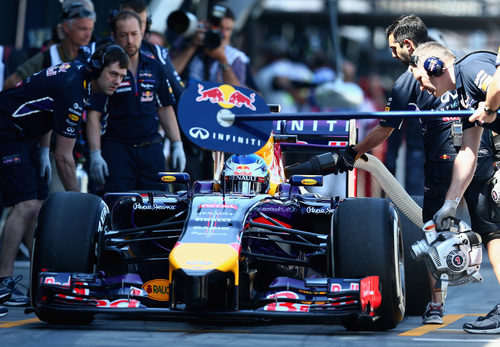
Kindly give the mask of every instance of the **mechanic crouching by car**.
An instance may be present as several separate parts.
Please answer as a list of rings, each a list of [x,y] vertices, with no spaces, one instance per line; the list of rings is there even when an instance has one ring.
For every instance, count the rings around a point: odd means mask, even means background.
[[[442,206],[433,218],[438,229],[449,229],[451,222],[450,218],[455,217],[458,204],[461,198],[465,197],[471,214],[472,230],[481,235],[482,241],[486,248],[495,275],[500,284],[500,210],[491,199],[491,188],[488,182],[493,175],[493,155],[487,156],[487,167],[481,170],[481,160],[485,158],[484,152],[479,149],[483,128],[470,122],[468,117],[462,120],[465,130],[463,134],[462,146],[454,163],[453,175]],[[493,80],[496,58],[495,54],[482,51],[471,53],[460,59],[456,59],[455,55],[447,48],[436,42],[430,42],[418,47],[413,54],[411,62],[413,76],[420,82],[420,88],[431,93],[436,97],[440,97],[448,90],[453,89],[457,90],[460,108],[465,109],[476,109],[475,115],[469,118],[473,120],[485,115],[494,115],[498,110],[490,109],[488,104],[483,103],[486,99],[486,93]],[[475,321],[464,324],[463,329],[470,333],[500,333],[500,304],[497,304],[486,316],[478,317]],[[499,123],[494,123],[490,128],[499,133]],[[480,170],[484,175],[478,183],[478,176]],[[473,211],[478,211],[473,215]]]
[[[124,192],[134,190],[165,190],[165,186],[157,182],[157,173],[166,169],[165,158],[163,152],[163,140],[158,132],[160,123],[172,145],[171,158],[173,170],[183,171],[186,162],[176,117],[172,106],[173,100],[169,92],[166,74],[160,62],[143,54],[140,50],[143,33],[141,29],[141,19],[136,13],[129,11],[122,11],[111,20],[113,40],[126,51],[130,59],[130,65],[126,76],[113,96],[95,95],[91,99],[87,122],[87,132],[90,154],[90,176],[99,185],[104,185],[102,192]],[[101,115],[104,125],[101,133]]]
[[[35,225],[40,208],[48,193],[47,178],[40,171],[38,143],[42,137],[48,141],[48,135],[52,131],[56,134],[55,155],[57,168],[64,188],[69,191],[80,191],[77,181],[73,151],[76,135],[80,127],[81,117],[91,93],[100,93],[111,95],[117,89],[126,73],[129,61],[128,57],[122,48],[114,44],[100,49],[94,54],[88,66],[78,62],[59,64],[41,71],[29,77],[16,87],[0,93],[0,191],[5,206],[13,208],[7,218],[3,232],[2,251],[0,261],[0,302],[7,300],[6,304],[16,306],[24,306],[29,304],[29,299],[18,287],[19,275],[16,279],[12,279],[14,264],[21,240],[31,249]]]

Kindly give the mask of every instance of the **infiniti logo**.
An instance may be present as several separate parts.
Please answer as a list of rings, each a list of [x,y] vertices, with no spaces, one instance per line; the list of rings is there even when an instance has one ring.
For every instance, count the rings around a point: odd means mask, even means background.
[[[203,140],[207,139],[209,137],[209,133],[206,129],[199,127],[192,127],[194,128],[190,128],[189,133],[193,138],[199,138]]]

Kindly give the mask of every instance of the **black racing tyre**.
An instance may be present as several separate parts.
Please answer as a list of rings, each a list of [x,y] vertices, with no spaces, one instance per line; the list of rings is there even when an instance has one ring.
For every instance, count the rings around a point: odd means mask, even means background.
[[[411,245],[417,241],[422,240],[424,237],[422,230],[410,220],[398,209],[403,237],[405,264],[406,307],[405,315],[416,315],[420,316],[424,313],[427,303],[431,297],[431,292],[429,278],[427,268],[423,260],[415,261],[410,254]],[[423,204],[423,196],[412,196],[413,199],[421,208]]]
[[[102,199],[95,195],[76,192],[59,192],[49,196],[42,206],[38,219],[38,223],[35,235],[31,259],[31,279],[30,288],[31,302],[39,319],[53,324],[89,324],[93,319],[95,314],[84,312],[72,312],[46,308],[37,304],[38,284],[38,273],[45,269],[44,271],[94,273],[97,262],[96,254],[97,250],[98,238],[110,224],[109,209]]]
[[[350,330],[385,330],[394,328],[403,319],[405,311],[404,263],[403,244],[398,215],[394,205],[385,199],[375,198],[349,198],[342,201],[336,210],[333,218],[334,248],[334,262],[335,276],[342,278],[360,278],[377,274],[380,278],[382,301],[375,314],[381,317],[373,322],[361,321],[356,317],[350,316],[341,318],[342,325]]]

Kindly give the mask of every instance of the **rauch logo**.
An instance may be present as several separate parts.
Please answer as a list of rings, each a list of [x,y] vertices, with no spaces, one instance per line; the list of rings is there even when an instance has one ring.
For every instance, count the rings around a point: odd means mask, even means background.
[[[154,300],[161,301],[169,301],[169,281],[165,279],[155,279],[149,281],[145,283],[142,287],[147,293],[149,298]]]

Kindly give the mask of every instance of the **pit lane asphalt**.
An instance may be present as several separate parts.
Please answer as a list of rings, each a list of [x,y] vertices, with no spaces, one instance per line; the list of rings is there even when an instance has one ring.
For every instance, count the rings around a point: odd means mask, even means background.
[[[347,332],[341,325],[311,324],[284,324],[229,322],[205,322],[167,318],[149,317],[143,319],[131,318],[115,315],[97,315],[95,320],[88,326],[55,326],[39,321],[33,313],[25,314],[23,308],[9,308],[9,314],[0,319],[0,346],[130,346],[136,344],[144,346],[164,346],[170,344],[177,346],[287,346],[368,346],[372,347],[409,345],[414,346],[500,346],[500,335],[468,334],[461,329],[463,324],[489,312],[495,304],[500,303],[499,287],[487,258],[486,251],[483,249],[484,261],[480,271],[484,279],[483,283],[470,283],[462,286],[449,288],[448,293],[445,321],[443,325],[422,325],[420,317],[413,316],[407,317],[394,330],[382,332]],[[23,285],[28,285],[29,264],[26,260],[16,262],[15,275],[23,274]]]

